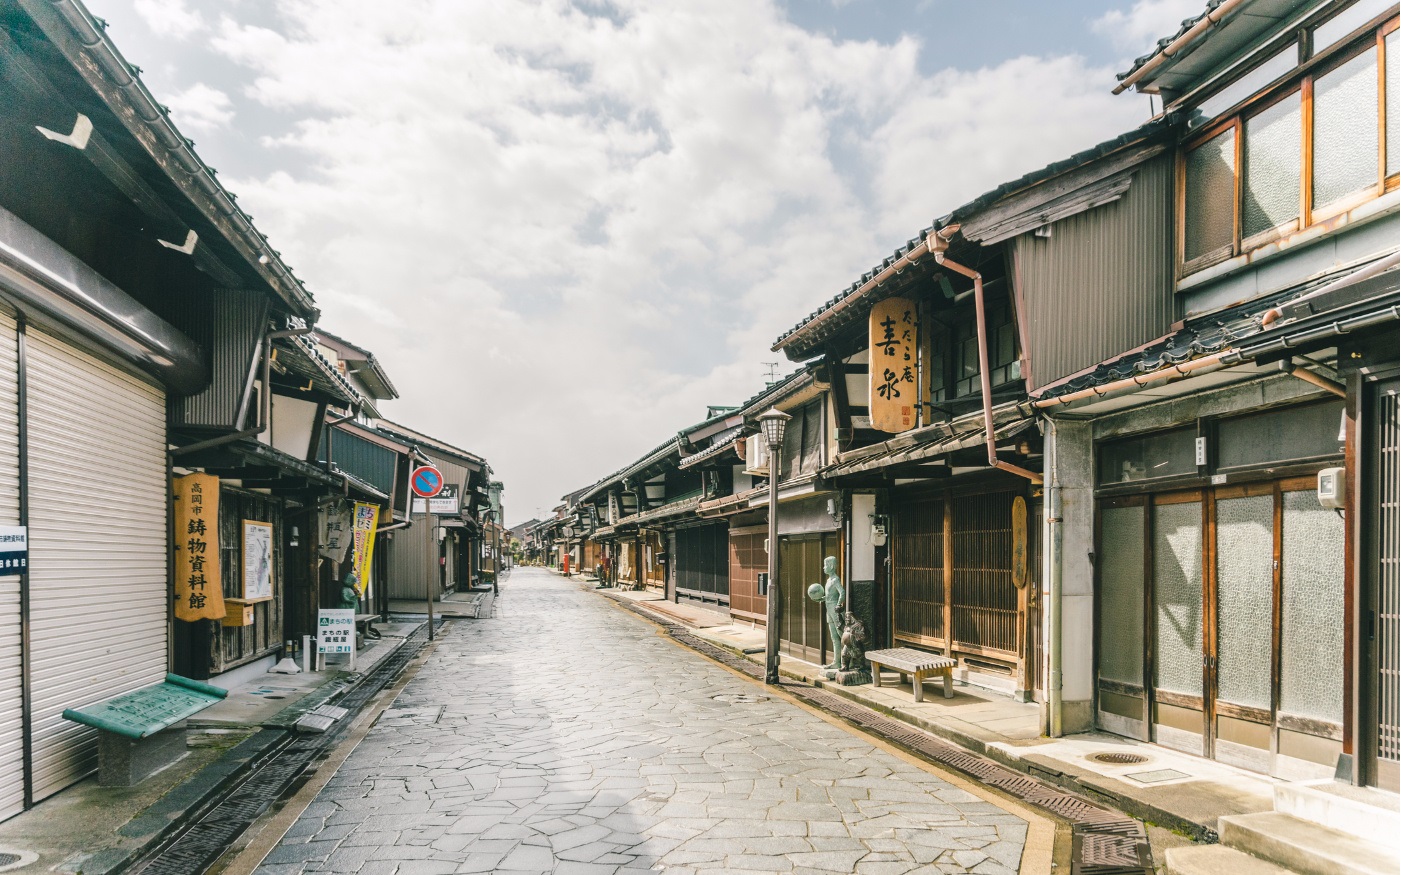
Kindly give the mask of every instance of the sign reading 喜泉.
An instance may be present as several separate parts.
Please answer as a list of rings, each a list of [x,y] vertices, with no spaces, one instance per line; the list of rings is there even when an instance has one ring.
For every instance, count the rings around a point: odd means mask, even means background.
[[[0,576],[18,575],[27,572],[27,528],[19,526],[0,526]]]
[[[353,609],[323,609],[318,611],[317,644],[317,652],[324,654],[353,654],[355,634],[355,615]]]
[[[875,304],[870,314],[869,329],[870,420],[873,428],[893,433],[909,430],[916,425],[916,411],[919,401],[917,374],[918,315],[915,301],[904,298],[889,298]]]
[[[223,597],[219,537],[219,479],[213,475],[194,473],[174,478],[174,503],[175,615],[178,620],[222,619],[226,613]]]

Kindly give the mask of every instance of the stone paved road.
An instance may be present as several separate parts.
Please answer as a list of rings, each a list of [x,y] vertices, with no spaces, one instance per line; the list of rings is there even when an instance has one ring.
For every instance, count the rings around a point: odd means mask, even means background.
[[[316,871],[363,875],[535,872],[587,875],[641,871],[845,873],[1016,873],[1027,833],[1027,822],[780,698],[658,635],[655,627],[574,584],[537,569],[518,569],[503,594],[496,620],[459,621],[443,636],[431,658],[258,869],[259,875]]]

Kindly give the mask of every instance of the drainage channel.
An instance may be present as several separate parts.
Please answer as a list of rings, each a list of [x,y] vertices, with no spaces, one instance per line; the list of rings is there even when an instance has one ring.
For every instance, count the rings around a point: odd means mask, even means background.
[[[352,721],[344,718],[332,729],[322,734],[288,733],[288,740],[253,766],[242,780],[214,801],[186,827],[126,871],[136,875],[202,875],[254,821],[281,799],[290,794],[309,773],[315,762],[330,751],[342,738]],[[413,632],[398,649],[384,659],[336,700],[336,705],[354,714],[394,680],[427,643],[426,626]]]
[[[939,739],[932,734],[858,704],[842,696],[802,683],[785,679],[780,684],[784,691],[939,765],[945,766],[1071,823],[1072,829],[1072,875],[1153,875],[1154,867],[1150,844],[1143,824],[1134,818]],[[615,599],[620,605],[662,627],[672,638],[712,659],[752,677],[762,680],[763,666],[695,636],[687,627],[656,615],[623,599]]]

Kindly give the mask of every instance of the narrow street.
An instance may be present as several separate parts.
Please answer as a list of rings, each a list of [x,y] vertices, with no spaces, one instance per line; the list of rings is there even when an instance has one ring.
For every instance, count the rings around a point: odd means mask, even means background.
[[[257,870],[262,875],[317,871],[365,875],[501,872],[593,873],[722,871],[1017,873],[1028,830],[1027,821],[783,699],[666,639],[650,624],[544,569],[520,568],[511,579],[492,620],[458,622],[448,627],[427,662]]]

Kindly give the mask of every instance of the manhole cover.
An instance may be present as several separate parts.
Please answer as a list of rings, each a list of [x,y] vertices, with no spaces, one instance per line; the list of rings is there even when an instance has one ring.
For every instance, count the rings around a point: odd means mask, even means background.
[[[38,860],[38,855],[31,852],[9,849],[0,849],[0,872],[11,871],[28,865]]]
[[[1129,765],[1146,763],[1150,761],[1150,757],[1139,754],[1123,752],[1103,752],[1089,755],[1087,759],[1098,763],[1116,765]]]
[[[721,694],[713,696],[713,700],[733,704],[750,704],[768,701],[768,697],[745,694]]]

